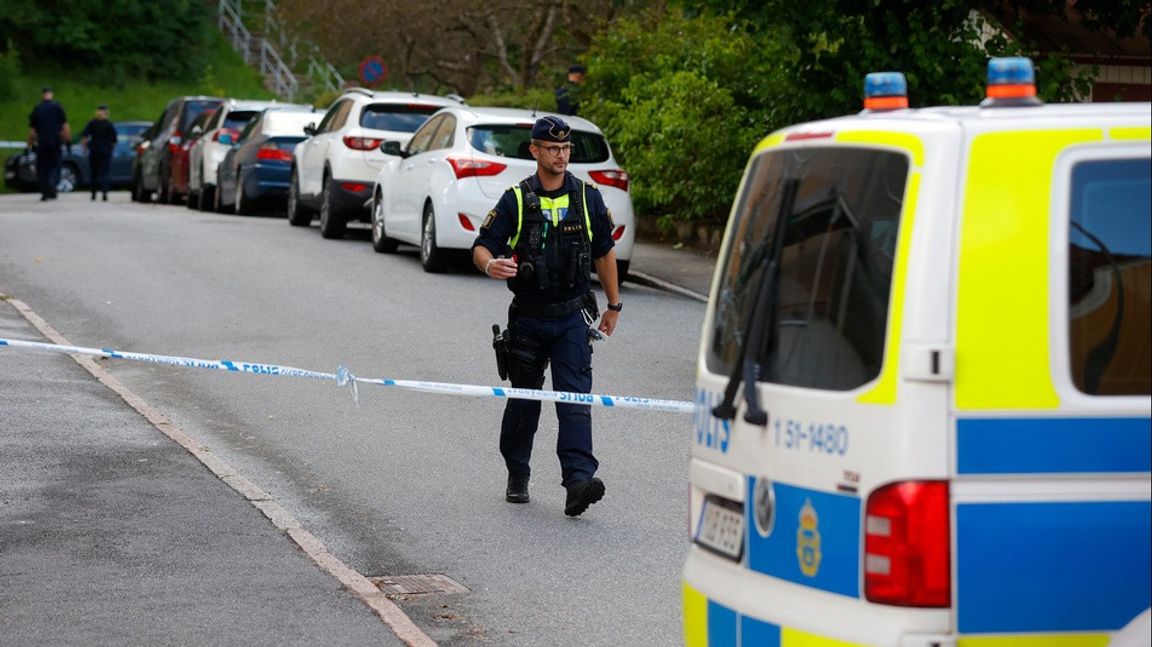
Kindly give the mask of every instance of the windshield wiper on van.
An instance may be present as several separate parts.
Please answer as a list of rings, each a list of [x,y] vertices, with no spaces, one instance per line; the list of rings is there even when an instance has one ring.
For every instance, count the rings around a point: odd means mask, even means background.
[[[735,400],[736,393],[743,381],[746,407],[744,418],[747,423],[760,426],[767,425],[768,416],[760,404],[756,386],[760,371],[761,349],[771,346],[771,340],[764,337],[776,334],[773,326],[769,326],[765,335],[765,319],[775,312],[779,286],[779,264],[799,183],[798,178],[784,181],[780,205],[772,238],[763,242],[751,255],[754,263],[747,268],[747,274],[753,272],[762,263],[767,263],[756,291],[747,334],[732,369],[722,402],[713,408],[712,413],[715,417],[726,420],[734,419],[736,413]],[[750,353],[748,347],[753,344],[758,344],[757,352]]]

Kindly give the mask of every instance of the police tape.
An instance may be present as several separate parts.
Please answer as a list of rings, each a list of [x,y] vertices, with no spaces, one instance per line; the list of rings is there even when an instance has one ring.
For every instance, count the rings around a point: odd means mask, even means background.
[[[412,390],[420,392],[483,398],[520,399],[604,407],[637,409],[673,413],[694,413],[695,406],[693,402],[583,393],[405,380],[357,377],[341,365],[334,374],[280,365],[245,361],[212,360],[131,352],[108,349],[91,348],[0,338],[0,348],[17,348],[146,362],[181,367],[244,373],[265,376],[297,377],[335,381],[338,386],[351,386],[354,398],[358,398],[357,384],[361,383]]]

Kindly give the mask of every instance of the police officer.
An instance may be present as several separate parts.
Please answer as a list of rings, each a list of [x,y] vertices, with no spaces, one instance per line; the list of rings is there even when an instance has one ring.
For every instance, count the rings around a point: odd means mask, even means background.
[[[566,85],[559,87],[554,91],[557,105],[557,112],[563,115],[577,115],[580,107],[581,86],[585,77],[586,69],[582,64],[569,67]]]
[[[117,132],[113,124],[108,119],[108,109],[106,105],[101,104],[95,113],[95,117],[86,124],[81,134],[81,144],[87,149],[90,167],[91,187],[91,200],[96,200],[98,190],[102,192],[104,201],[108,201],[108,192],[110,188],[110,169],[111,161],[117,139]]]
[[[556,116],[538,118],[532,129],[530,151],[537,163],[537,172],[505,192],[486,219],[473,246],[473,260],[477,268],[493,279],[505,281],[514,295],[509,311],[509,377],[513,387],[539,389],[543,385],[545,369],[550,361],[554,391],[591,393],[591,338],[598,313],[597,301],[591,290],[590,272],[594,264],[608,303],[597,331],[611,336],[621,311],[611,216],[597,188],[566,172],[572,148],[569,124]],[[565,514],[576,517],[604,496],[605,486],[595,475],[599,464],[592,451],[591,417],[589,405],[556,403],[559,430],[557,450],[562,470],[562,484],[567,490]],[[539,401],[509,399],[501,425],[500,448],[509,473],[505,500],[514,503],[528,503],[529,462],[541,409]]]
[[[61,154],[62,145],[71,146],[71,131],[64,111],[60,104],[53,100],[53,89],[45,85],[42,89],[42,100],[30,113],[28,144],[29,148],[35,147],[37,155],[37,174],[42,194],[41,201],[57,198],[57,185],[60,176]]]

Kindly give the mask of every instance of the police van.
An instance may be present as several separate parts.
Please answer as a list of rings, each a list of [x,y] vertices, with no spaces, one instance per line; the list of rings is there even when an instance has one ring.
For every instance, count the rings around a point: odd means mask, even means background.
[[[869,76],[862,114],[789,127],[766,137],[753,152],[735,201],[715,274],[699,352],[694,440],[690,465],[690,546],[682,581],[685,642],[691,647],[834,645],[938,646],[1105,645],[1121,637],[1149,644],[1152,381],[1152,234],[1150,223],[1152,112],[1148,103],[1044,105],[1035,97],[1034,73],[1029,59],[992,59],[987,99],[979,106],[907,109],[906,84],[897,72]]]

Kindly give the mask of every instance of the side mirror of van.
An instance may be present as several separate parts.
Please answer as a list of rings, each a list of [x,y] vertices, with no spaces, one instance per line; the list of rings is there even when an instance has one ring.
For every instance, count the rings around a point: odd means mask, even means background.
[[[399,141],[385,140],[380,145],[378,150],[387,155],[406,157]]]
[[[316,125],[313,123],[309,123],[304,127],[303,131],[306,135],[311,136],[315,135],[316,131]]]

